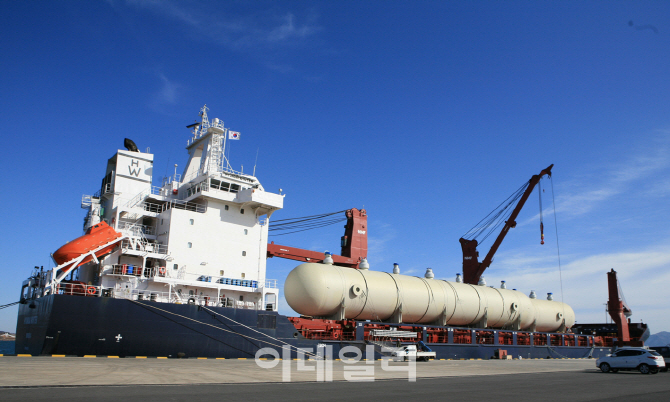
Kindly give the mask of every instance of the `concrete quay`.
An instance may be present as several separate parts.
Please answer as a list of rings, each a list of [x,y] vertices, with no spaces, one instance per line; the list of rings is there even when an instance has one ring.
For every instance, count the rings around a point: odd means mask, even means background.
[[[228,384],[299,382],[344,381],[355,379],[361,381],[392,380],[408,380],[410,363],[400,362],[375,361],[370,364],[363,361],[303,361],[261,360],[260,364],[275,367],[262,369],[253,359],[243,360],[227,359],[183,359],[76,357],[31,357],[5,356],[0,358],[0,387],[89,386]],[[416,363],[416,379],[562,372],[596,372],[595,360],[564,359],[538,360],[440,360]]]

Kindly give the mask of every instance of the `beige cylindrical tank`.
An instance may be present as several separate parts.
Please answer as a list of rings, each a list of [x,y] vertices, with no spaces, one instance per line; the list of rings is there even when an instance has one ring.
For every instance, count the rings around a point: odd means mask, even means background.
[[[554,331],[560,328],[564,317],[567,329],[574,325],[574,311],[567,305],[559,302],[530,299],[522,293],[514,290],[502,289],[367,270],[359,270],[326,264],[304,263],[292,270],[285,283],[284,293],[288,303],[298,314],[321,317],[332,317],[344,310],[344,318],[350,319],[384,321],[399,317],[403,323],[427,323],[442,322],[450,325],[463,326],[487,322],[486,326],[492,328],[507,327],[518,321],[520,329],[530,329],[535,322],[537,331]]]

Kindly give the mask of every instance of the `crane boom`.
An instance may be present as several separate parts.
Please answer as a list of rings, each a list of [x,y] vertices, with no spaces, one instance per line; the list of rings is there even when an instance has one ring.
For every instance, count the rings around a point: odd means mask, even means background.
[[[367,257],[367,214],[365,209],[360,210],[353,208],[344,212],[348,222],[344,227],[346,232],[341,238],[341,255],[331,255],[335,265],[343,266],[358,269],[362,260]],[[267,258],[277,257],[305,262],[313,262],[317,263],[322,262],[325,257],[324,253],[315,251],[280,245],[272,242],[267,245]]]
[[[480,278],[483,273],[490,265],[496,252],[510,228],[516,227],[516,218],[536,185],[544,175],[551,176],[552,164],[537,175],[533,175],[529,181],[525,191],[518,202],[492,246],[485,258],[481,263],[478,260],[479,254],[477,250],[478,241],[474,239],[470,240],[463,238],[459,238],[463,253],[463,277],[465,283],[474,284],[478,284]]]

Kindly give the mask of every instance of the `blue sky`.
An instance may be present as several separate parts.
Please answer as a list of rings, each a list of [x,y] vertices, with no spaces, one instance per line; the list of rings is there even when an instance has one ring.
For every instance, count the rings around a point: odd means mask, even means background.
[[[578,322],[603,322],[607,295],[606,271],[617,269],[634,321],[645,320],[654,332],[669,331],[670,233],[669,224],[670,152],[670,3],[661,1],[517,2],[482,1],[248,2],[116,0],[112,1],[0,2],[1,81],[0,100],[4,150],[0,163],[3,173],[0,304],[17,301],[21,282],[35,265],[50,265],[49,253],[82,233],[81,195],[96,192],[109,159],[128,137],[155,154],[155,181],[186,161],[187,124],[192,123],[203,103],[243,138],[230,149],[232,166],[251,171],[258,151],[257,175],[267,190],[284,189],[286,207],[272,217],[278,219],[363,207],[369,212],[370,268],[389,271],[397,261],[403,273],[421,276],[429,266],[439,278],[453,279],[462,266],[458,238],[529,178],[552,163],[562,274],[562,296],[550,181],[542,180],[546,245],[540,246],[538,194],[534,192],[485,276],[491,286],[505,279],[511,288],[561,297],[575,309]],[[335,227],[271,239],[279,243],[311,249],[337,251],[343,228]],[[283,280],[296,263],[275,258],[268,261],[268,277]],[[0,331],[15,329],[16,309],[0,310]],[[491,241],[479,249],[484,256]]]

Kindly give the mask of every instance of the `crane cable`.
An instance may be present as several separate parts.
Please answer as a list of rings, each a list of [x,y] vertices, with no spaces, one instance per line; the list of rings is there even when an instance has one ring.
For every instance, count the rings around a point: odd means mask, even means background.
[[[0,306],[0,309],[2,309],[10,307],[20,303],[20,301],[18,301],[16,302],[3,305]]]
[[[542,195],[541,179],[538,182],[539,206],[540,221],[541,241],[540,245],[544,245],[544,235],[543,216]]]
[[[345,210],[308,216],[278,220],[271,224],[269,230],[270,232],[283,231],[289,231],[284,233],[275,233],[269,235],[271,236],[277,236],[300,232],[319,228],[343,222],[347,220],[345,216],[345,218],[332,217],[332,216],[347,211]]]
[[[555,199],[553,184],[553,179],[550,175],[549,177],[551,181],[552,193],[552,200],[554,216],[555,223],[555,227],[557,250],[558,265],[559,271],[559,276],[561,295],[561,301],[563,304],[563,321],[565,324],[565,309],[563,288],[562,273],[561,265],[560,252],[558,233],[556,212]]]
[[[530,183],[527,181],[507,198],[503,201],[487,215],[461,237],[468,240],[477,240],[480,235],[484,237],[480,240],[477,241],[481,244],[505,222],[513,212],[513,207],[512,207],[523,194]]]

